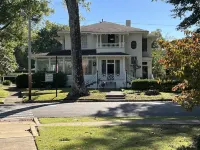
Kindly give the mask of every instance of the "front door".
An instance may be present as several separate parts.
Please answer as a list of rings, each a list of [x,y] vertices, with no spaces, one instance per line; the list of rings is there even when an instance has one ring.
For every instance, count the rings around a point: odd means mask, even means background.
[[[114,64],[107,64],[107,79],[110,80],[114,80]]]

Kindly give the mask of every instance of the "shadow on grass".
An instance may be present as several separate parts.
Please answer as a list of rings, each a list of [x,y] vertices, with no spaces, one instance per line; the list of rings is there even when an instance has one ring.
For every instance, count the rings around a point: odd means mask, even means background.
[[[107,150],[138,150],[142,149],[144,150],[148,149],[150,150],[173,149],[182,150],[178,148],[180,147],[187,146],[191,144],[191,140],[199,130],[199,126],[175,125],[134,125],[130,126],[123,126],[101,127],[58,127],[46,128],[42,133],[41,131],[41,136],[37,142],[39,149],[48,149],[50,145],[52,147],[49,149],[64,150],[68,149],[73,150],[78,149],[85,150],[83,149],[92,150],[98,149]],[[49,141],[53,143],[53,144],[43,141],[49,135]],[[60,141],[60,139],[69,139],[66,141]],[[39,146],[41,141],[45,142],[41,144],[43,146]],[[59,133],[59,135],[54,135],[55,133]],[[46,132],[45,135],[43,132]]]

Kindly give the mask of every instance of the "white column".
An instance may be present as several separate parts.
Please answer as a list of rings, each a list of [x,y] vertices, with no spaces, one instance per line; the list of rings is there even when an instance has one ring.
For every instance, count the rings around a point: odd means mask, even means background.
[[[35,62],[35,74],[38,70],[38,61],[36,57]]]
[[[96,47],[97,49],[99,44],[98,43],[99,40],[98,39],[99,35],[97,33],[97,40]]]
[[[122,45],[123,48],[125,44],[125,35],[123,35],[123,45],[122,43],[123,47]]]
[[[63,73],[65,73],[65,57],[63,57]]]
[[[119,35],[119,47],[121,47],[121,35]]]
[[[48,58],[49,62],[49,66],[48,70],[51,71],[51,58]]]
[[[98,77],[99,75],[99,60],[97,56],[96,59],[96,71],[98,71]],[[98,78],[96,78],[96,83],[98,80]]]
[[[102,38],[101,40],[102,36],[100,33],[100,49],[102,46]]]

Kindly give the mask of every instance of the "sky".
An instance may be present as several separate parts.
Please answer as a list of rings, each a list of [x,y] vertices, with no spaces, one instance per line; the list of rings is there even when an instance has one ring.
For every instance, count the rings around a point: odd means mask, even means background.
[[[174,8],[173,5],[162,2],[159,0],[157,2],[153,2],[150,0],[89,0],[92,2],[90,7],[90,11],[88,12],[84,9],[80,7],[80,14],[86,19],[83,21],[81,21],[81,25],[87,25],[99,22],[103,19],[105,21],[112,22],[125,25],[126,20],[131,20],[131,26],[134,27],[143,29],[151,31],[155,31],[157,29],[161,29],[164,37],[169,39],[180,38],[184,37],[184,33],[176,30],[177,25],[182,21],[178,18],[173,18],[171,10]],[[55,13],[45,18],[53,22],[68,25],[68,14],[67,10],[64,6],[62,0],[52,0],[52,3],[49,5],[54,9]]]

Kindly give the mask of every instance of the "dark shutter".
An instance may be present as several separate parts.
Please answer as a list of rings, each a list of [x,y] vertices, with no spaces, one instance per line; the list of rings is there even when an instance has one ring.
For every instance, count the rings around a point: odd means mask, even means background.
[[[142,39],[142,51],[145,52],[147,51],[147,38],[143,38],[145,39]]]

